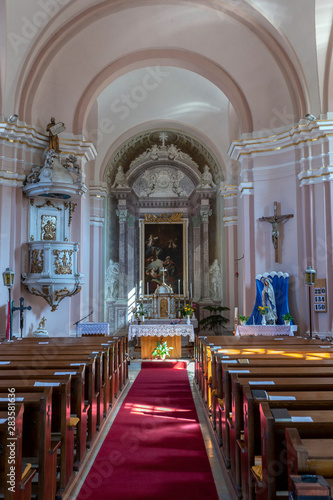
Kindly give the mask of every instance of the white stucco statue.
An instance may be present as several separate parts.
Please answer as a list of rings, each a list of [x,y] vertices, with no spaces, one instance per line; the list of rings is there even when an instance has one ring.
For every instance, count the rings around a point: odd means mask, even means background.
[[[119,263],[114,262],[110,258],[108,269],[107,267],[106,274],[106,299],[116,299],[118,298],[119,276]]]
[[[210,295],[212,300],[217,301],[218,301],[222,300],[222,273],[217,259],[215,259],[213,263],[210,267],[209,269],[210,289]]]
[[[212,175],[207,164],[204,167],[204,170],[201,177],[200,186],[206,188],[216,187],[216,185],[213,181]]]
[[[115,178],[114,183],[112,186],[112,188],[117,188],[128,187],[126,174],[124,173],[122,165],[119,165],[118,168]]]

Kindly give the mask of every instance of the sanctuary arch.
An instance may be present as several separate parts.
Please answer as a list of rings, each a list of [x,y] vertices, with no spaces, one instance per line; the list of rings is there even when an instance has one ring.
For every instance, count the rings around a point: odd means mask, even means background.
[[[212,153],[201,143],[179,132],[158,130],[147,132],[124,143],[110,160],[106,170],[106,179],[108,186],[108,206],[106,246],[106,262],[113,260],[119,264],[118,279],[118,297],[106,296],[106,320],[110,325],[111,333],[124,328],[128,323],[136,298],[152,296],[158,283],[153,276],[163,267],[167,270],[170,286],[176,296],[192,298],[199,308],[215,302],[210,293],[209,270],[214,259],[221,259],[220,244],[216,237],[216,227],[220,222],[216,207],[216,193],[221,181],[221,168]],[[151,253],[146,253],[149,246],[154,246],[154,258],[150,266]]]

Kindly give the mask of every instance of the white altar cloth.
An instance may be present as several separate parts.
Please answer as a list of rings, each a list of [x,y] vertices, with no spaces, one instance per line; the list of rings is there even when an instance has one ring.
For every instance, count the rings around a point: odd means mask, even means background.
[[[139,325],[130,325],[129,330],[128,337],[129,341],[133,340],[135,336],[140,337],[156,336],[160,337],[175,336],[189,336],[189,341],[194,342],[194,330],[193,325],[181,324],[175,325],[149,324]]]
[[[85,322],[87,323],[80,323],[76,325],[76,336],[80,338],[83,334],[94,335],[104,335],[109,336],[109,323],[108,323],[107,323]]]
[[[295,331],[297,331],[297,325],[238,325],[236,331],[236,336],[248,336],[252,335],[259,336],[263,335],[276,336],[282,335],[293,336]]]

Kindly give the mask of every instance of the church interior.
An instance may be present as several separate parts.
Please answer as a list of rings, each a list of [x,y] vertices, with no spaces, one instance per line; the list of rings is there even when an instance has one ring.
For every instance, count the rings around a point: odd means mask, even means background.
[[[333,285],[333,4],[327,0],[176,0],[170,3],[156,0],[0,0],[0,256],[2,281],[0,289],[0,497],[6,500],[95,499],[218,499],[269,500],[315,494],[333,487],[333,377],[332,371]],[[15,436],[14,452],[3,444]]]

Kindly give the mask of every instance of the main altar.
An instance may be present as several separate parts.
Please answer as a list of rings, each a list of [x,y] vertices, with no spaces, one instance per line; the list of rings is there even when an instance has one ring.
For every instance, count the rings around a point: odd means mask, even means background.
[[[189,343],[194,341],[194,329],[198,324],[196,318],[189,318],[185,319],[177,318],[177,309],[180,310],[180,297],[175,295],[172,287],[165,283],[165,271],[164,267],[161,271],[163,278],[162,285],[158,285],[151,298],[147,293],[147,302],[143,305],[143,298],[140,299],[139,306],[135,308],[136,316],[141,319],[135,320],[129,327],[128,338],[130,342],[136,338],[141,349],[141,359],[151,359],[153,350],[156,348],[158,342],[162,343],[167,341],[167,346],[172,348],[171,358],[181,358],[182,354],[181,350],[182,340],[188,338]],[[139,311],[146,313],[140,316],[136,313]],[[184,305],[187,300],[184,299]]]

